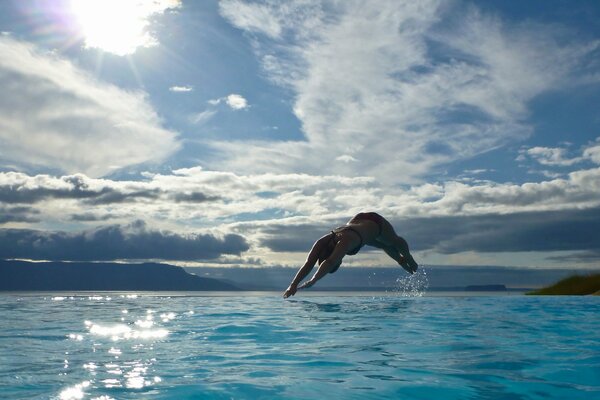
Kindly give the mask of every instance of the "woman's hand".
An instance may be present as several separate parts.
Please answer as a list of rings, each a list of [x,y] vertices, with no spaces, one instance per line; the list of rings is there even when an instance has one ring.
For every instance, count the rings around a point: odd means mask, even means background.
[[[304,289],[309,288],[314,285],[315,281],[313,279],[309,279],[311,280],[307,281],[299,286],[298,289]]]
[[[283,298],[287,298],[294,295],[298,289],[296,285],[290,285],[286,290],[283,295]]]

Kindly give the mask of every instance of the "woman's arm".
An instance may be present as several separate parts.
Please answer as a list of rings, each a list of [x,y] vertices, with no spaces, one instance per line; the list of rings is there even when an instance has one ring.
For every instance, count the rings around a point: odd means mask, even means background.
[[[287,289],[284,293],[283,297],[286,298],[295,294],[299,283],[308,275],[313,268],[318,258],[319,254],[329,239],[329,234],[316,241],[311,249],[303,266],[299,270],[293,279],[291,283]]]
[[[310,280],[301,285],[298,289],[308,288],[312,286],[320,279],[330,272],[333,268],[341,263],[343,258],[353,243],[352,241],[347,238],[343,237],[336,245],[332,253],[327,259],[323,261],[315,273]]]

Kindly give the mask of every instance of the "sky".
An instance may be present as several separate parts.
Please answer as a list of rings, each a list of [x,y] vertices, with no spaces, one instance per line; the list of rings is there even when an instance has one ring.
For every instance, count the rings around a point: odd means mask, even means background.
[[[313,242],[360,211],[375,211],[386,217],[407,240],[421,265],[502,266],[525,268],[566,268],[599,269],[600,257],[600,2],[543,0],[490,2],[448,1],[269,1],[1,0],[0,11],[0,259],[87,261],[164,261],[188,267],[261,267],[300,266]],[[395,263],[380,251],[368,250],[344,260],[344,266],[385,267]]]

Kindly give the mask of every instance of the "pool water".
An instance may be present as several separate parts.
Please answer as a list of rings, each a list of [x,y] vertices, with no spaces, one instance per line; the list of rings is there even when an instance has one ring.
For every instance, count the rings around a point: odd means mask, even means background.
[[[22,294],[0,295],[0,399],[10,399],[310,399],[600,399],[600,297],[459,296],[407,297],[396,294],[370,296],[348,295],[297,296],[283,301],[278,293],[205,293],[201,295],[168,294],[99,293],[73,295],[44,295]]]

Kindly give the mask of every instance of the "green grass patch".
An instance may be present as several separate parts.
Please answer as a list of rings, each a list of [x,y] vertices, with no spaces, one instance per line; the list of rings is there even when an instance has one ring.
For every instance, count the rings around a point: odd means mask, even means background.
[[[596,274],[586,275],[575,275],[561,280],[553,285],[530,292],[526,293],[529,295],[587,295],[594,294],[598,295],[600,292],[600,273]]]

